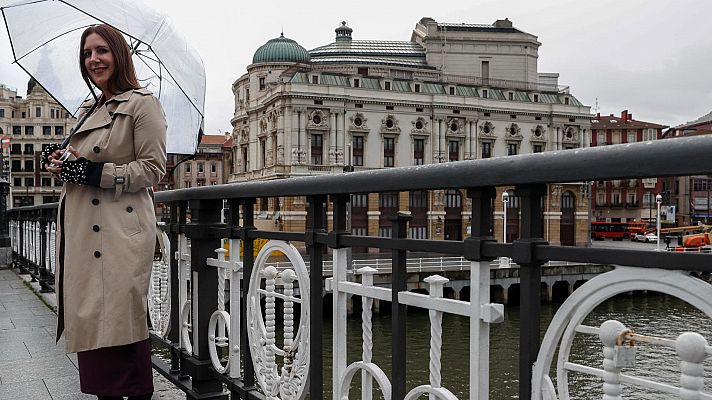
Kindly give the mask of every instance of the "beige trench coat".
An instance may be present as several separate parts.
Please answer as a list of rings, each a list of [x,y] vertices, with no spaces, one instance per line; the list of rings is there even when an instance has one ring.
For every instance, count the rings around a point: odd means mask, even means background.
[[[116,95],[94,111],[71,139],[71,145],[79,151],[80,155],[94,162],[104,162],[100,187],[65,183],[60,198],[58,249],[63,249],[58,254],[58,297],[59,301],[57,341],[64,331],[67,353],[133,343],[148,338],[146,298],[155,245],[156,223],[151,187],[157,184],[165,173],[166,119],[158,101],[147,89],[136,89]]]

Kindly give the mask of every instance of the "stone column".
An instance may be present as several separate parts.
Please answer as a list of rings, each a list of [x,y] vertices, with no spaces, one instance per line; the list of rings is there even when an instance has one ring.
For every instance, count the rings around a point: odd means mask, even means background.
[[[336,161],[337,133],[337,115],[333,110],[330,114],[329,137],[329,148],[328,152],[329,156],[329,164],[333,165]]]

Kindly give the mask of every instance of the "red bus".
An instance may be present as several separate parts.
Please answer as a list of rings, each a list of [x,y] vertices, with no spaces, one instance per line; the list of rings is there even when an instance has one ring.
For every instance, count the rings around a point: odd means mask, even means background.
[[[626,231],[628,224],[623,222],[609,222],[595,221],[591,223],[591,238],[594,240],[602,240],[606,239],[621,240],[628,235]]]

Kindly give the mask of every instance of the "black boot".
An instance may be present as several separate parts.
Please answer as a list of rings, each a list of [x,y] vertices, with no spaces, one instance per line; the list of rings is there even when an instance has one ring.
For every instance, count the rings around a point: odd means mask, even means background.
[[[153,393],[149,393],[147,394],[136,396],[130,396],[129,395],[128,400],[151,400]]]

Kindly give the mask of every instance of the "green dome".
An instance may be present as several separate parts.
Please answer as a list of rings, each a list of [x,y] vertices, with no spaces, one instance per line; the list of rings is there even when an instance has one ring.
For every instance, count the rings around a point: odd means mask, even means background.
[[[308,63],[310,60],[310,56],[307,50],[295,41],[286,37],[282,34],[280,37],[270,40],[259,48],[257,50],[254,54],[252,63],[275,62],[283,62]]]

